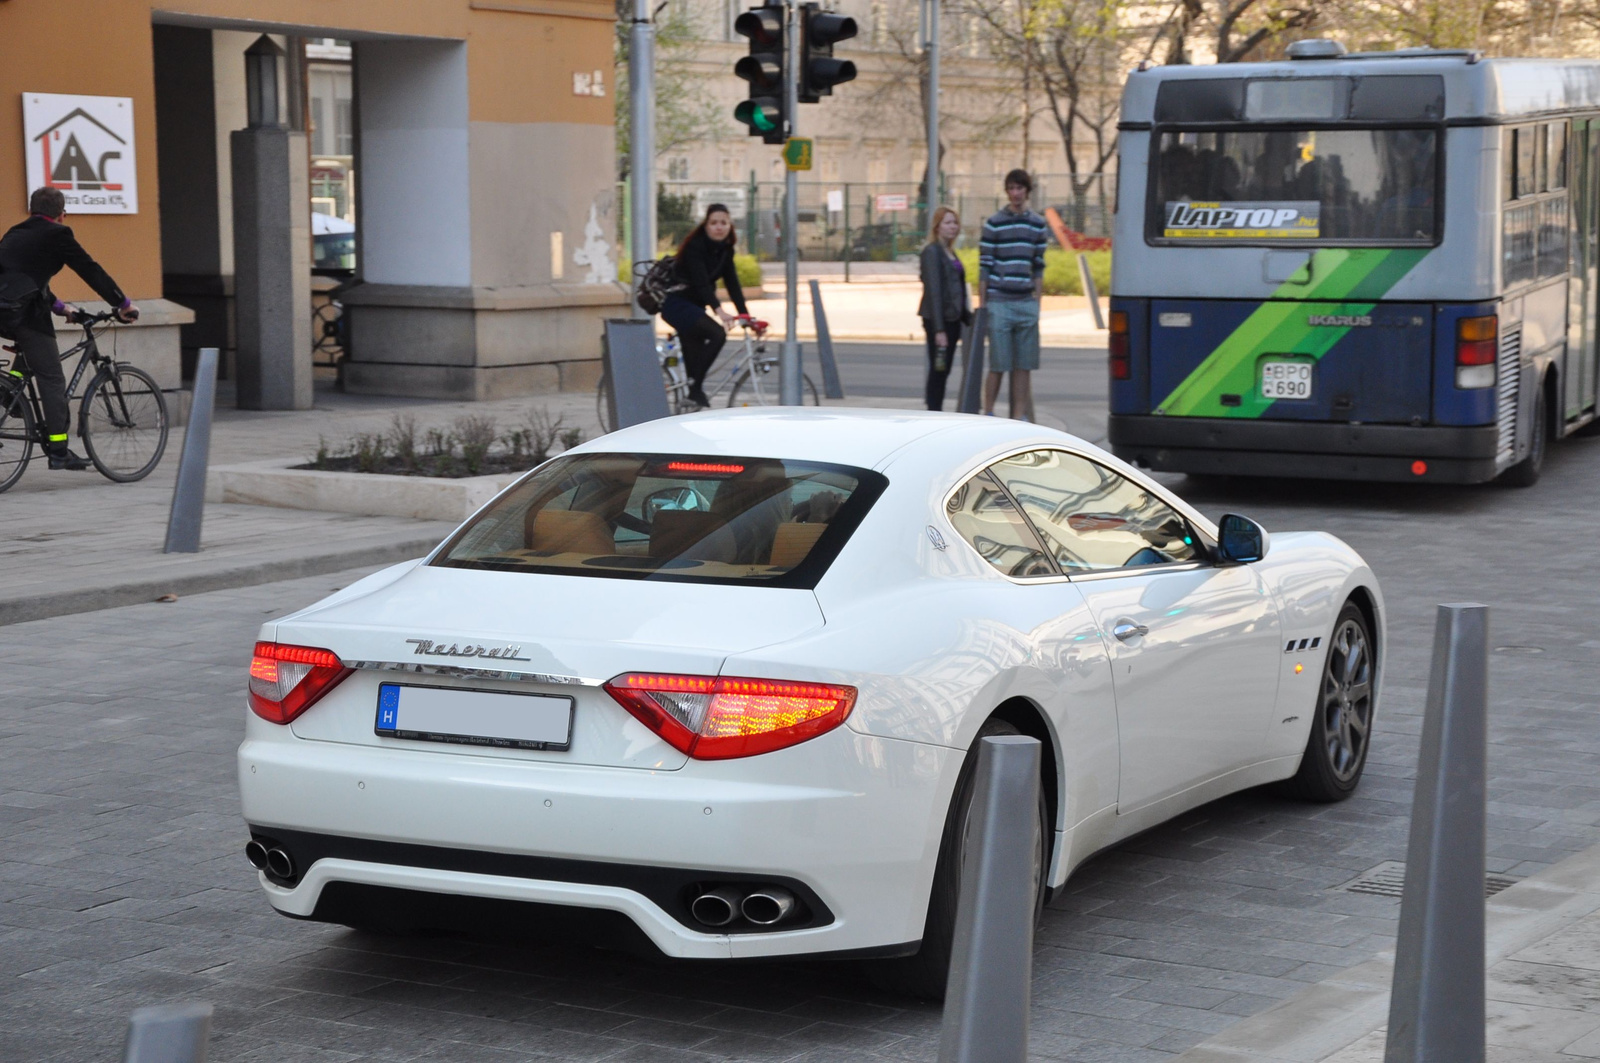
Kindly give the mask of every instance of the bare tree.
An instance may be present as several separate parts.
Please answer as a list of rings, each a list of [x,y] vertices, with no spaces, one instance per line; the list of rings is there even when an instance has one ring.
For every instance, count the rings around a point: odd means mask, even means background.
[[[1260,53],[1280,44],[1284,36],[1292,31],[1309,28],[1321,18],[1330,0],[1303,0],[1297,3],[1272,3],[1267,0],[1178,0],[1167,28],[1169,46],[1166,63],[1192,63],[1194,46],[1201,43],[1216,63],[1228,63],[1264,58]],[[1361,5],[1366,0],[1346,0],[1350,7]]]
[[[657,157],[702,140],[716,140],[725,127],[725,119],[714,95],[706,91],[703,77],[693,69],[705,31],[686,0],[663,2],[655,9],[656,46],[655,57],[655,140]],[[615,0],[617,19],[614,39],[615,87],[613,94],[617,162],[620,176],[628,176],[630,129],[628,78],[629,31],[633,15],[632,0]]]

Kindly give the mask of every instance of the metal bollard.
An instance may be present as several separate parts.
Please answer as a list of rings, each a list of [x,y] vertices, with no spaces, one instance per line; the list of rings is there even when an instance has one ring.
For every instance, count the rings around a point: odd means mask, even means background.
[[[841,399],[845,397],[834,356],[832,341],[818,281],[812,278],[809,282],[817,338],[818,358],[823,378],[823,396],[830,399]]]
[[[1081,252],[1076,255],[1079,269],[1082,288],[1091,308],[1096,330],[1102,330],[1107,329],[1102,312],[1099,294],[1089,266],[1086,254]]]
[[[1035,855],[1041,745],[1037,739],[1021,736],[994,736],[980,741],[966,861],[963,865],[939,1056],[940,1063],[1027,1063],[1031,987],[1031,963],[1036,900]]]
[[[986,357],[985,346],[987,322],[987,308],[980,306],[974,310],[972,325],[963,339],[964,355],[961,390],[958,397],[957,412],[977,414],[982,411],[982,396]]]
[[[219,353],[218,348],[200,348],[194,381],[193,398],[178,469],[163,553],[199,552],[217,368]]]
[[[1385,1063],[1482,1063],[1486,1057],[1485,906],[1488,607],[1480,604],[1446,604],[1438,607],[1432,666],[1423,727],[1394,967]]]
[[[142,1008],[132,1013],[123,1063],[205,1063],[210,1026],[213,1009],[210,1003],[195,1002]]]

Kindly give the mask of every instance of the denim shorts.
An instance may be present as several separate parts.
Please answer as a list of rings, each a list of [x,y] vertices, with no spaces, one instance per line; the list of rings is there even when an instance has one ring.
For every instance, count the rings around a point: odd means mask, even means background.
[[[1039,315],[1040,305],[1036,299],[1020,300],[995,300],[986,303],[989,338],[989,371],[1002,373],[1014,370],[1037,370],[1040,363]]]

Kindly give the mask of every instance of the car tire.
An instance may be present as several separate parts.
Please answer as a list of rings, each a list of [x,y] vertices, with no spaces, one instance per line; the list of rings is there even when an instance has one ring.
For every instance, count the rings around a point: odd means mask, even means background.
[[[1374,715],[1375,644],[1367,617],[1354,602],[1346,602],[1334,624],[1318,689],[1306,747],[1298,773],[1282,785],[1285,795],[1304,801],[1328,803],[1346,800],[1358,787],[1370,745]]]
[[[966,831],[975,794],[978,743],[985,737],[1022,734],[1017,727],[996,717],[987,721],[979,730],[960,773],[943,832],[920,950],[911,956],[868,964],[868,978],[879,988],[895,994],[942,1001],[949,972],[955,928]],[[1049,854],[1050,818],[1042,785],[1037,809],[1038,877],[1034,916],[1036,922],[1042,914],[1046,893]]]
[[[1514,487],[1531,487],[1539,481],[1551,434],[1551,406],[1547,389],[1542,380],[1534,399],[1533,424],[1528,454],[1521,462],[1506,469],[1498,478],[1502,485]]]

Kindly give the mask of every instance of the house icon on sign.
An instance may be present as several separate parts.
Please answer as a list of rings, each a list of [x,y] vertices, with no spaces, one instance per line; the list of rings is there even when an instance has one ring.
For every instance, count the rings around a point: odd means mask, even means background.
[[[105,146],[105,136],[119,145],[126,145],[125,140],[80,107],[73,110],[33,138],[42,153],[43,171],[50,187],[66,190],[93,190],[122,191],[122,181],[113,181],[107,167],[111,162],[122,158],[122,152],[109,147],[99,152],[98,158],[91,160],[81,143],[79,133],[96,146]]]

